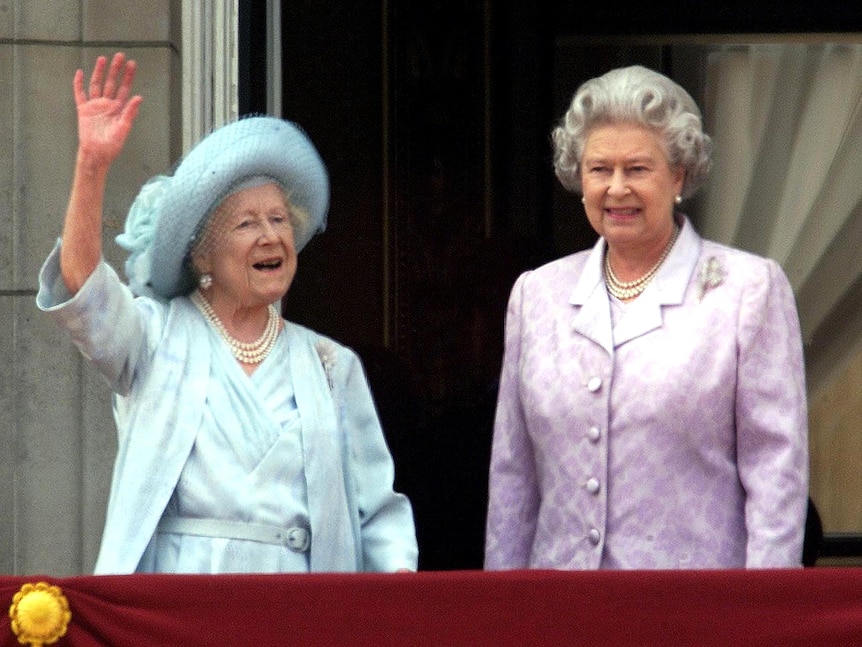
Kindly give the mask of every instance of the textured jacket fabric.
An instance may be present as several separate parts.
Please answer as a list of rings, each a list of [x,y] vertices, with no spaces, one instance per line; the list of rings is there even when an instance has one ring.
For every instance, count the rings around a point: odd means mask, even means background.
[[[37,304],[65,328],[80,351],[106,379],[114,392],[113,406],[118,435],[118,448],[102,541],[95,573],[127,573],[147,569],[156,529],[194,443],[203,416],[212,349],[207,323],[187,297],[179,297],[165,303],[145,297],[134,298],[110,266],[102,262],[77,294],[70,297],[59,274],[58,245],[42,267]],[[284,379],[293,382],[302,428],[303,458],[311,526],[310,567],[312,571],[389,571],[417,568],[417,547],[411,507],[406,497],[393,491],[394,467],[359,358],[349,348],[299,325],[286,322],[282,334],[288,337],[290,362],[284,368]]]
[[[660,271],[642,294],[612,319],[612,305],[603,281],[604,239],[591,248],[521,274],[511,292],[505,327],[505,352],[496,414],[490,473],[485,568],[626,569],[780,567],[800,566],[808,491],[807,406],[800,327],[792,288],[777,262],[699,238],[689,221],[680,216],[682,233]]]

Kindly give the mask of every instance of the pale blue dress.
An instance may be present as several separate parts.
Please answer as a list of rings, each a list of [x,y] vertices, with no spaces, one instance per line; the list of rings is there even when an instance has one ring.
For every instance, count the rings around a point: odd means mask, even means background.
[[[96,574],[143,572],[331,572],[416,570],[419,555],[409,499],[393,490],[394,467],[360,360],[351,349],[307,328],[286,320],[274,350],[249,378],[188,297],[178,297],[166,303],[146,297],[134,297],[110,266],[102,262],[75,295],[69,294],[59,273],[59,241],[41,269],[36,304],[62,327],[87,360],[100,372],[112,389],[118,446]],[[289,530],[306,528],[310,540],[301,547],[237,538],[242,532],[213,537],[166,532],[165,522],[177,517],[221,521]]]
[[[284,380],[279,367],[287,363],[288,348],[282,334],[269,355],[251,376],[247,375],[219,339],[214,339],[212,374],[202,426],[165,514],[185,518],[238,520],[274,526],[309,528],[307,494],[303,473],[300,423],[292,386]],[[308,553],[291,550],[287,546],[242,539],[214,538],[190,534],[159,532],[157,539],[153,570],[159,572],[304,572],[309,570]]]

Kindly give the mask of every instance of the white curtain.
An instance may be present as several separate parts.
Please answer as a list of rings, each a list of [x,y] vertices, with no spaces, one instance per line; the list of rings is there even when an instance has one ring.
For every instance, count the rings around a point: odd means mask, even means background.
[[[785,268],[796,293],[805,342],[811,390],[828,377],[829,369],[861,343],[862,326],[862,238],[862,45],[843,43],[820,44],[759,44],[712,46],[706,54],[703,108],[707,129],[715,141],[714,168],[695,211],[699,229],[707,237],[774,258]]]

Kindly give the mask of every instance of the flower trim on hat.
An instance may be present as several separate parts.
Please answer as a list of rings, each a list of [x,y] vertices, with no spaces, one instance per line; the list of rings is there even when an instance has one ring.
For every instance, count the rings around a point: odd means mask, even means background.
[[[144,184],[131,206],[125,224],[125,231],[114,239],[117,244],[131,253],[125,263],[125,273],[130,287],[135,294],[161,298],[150,288],[150,280],[152,263],[151,249],[162,205],[162,201],[172,178],[165,175],[156,175]]]

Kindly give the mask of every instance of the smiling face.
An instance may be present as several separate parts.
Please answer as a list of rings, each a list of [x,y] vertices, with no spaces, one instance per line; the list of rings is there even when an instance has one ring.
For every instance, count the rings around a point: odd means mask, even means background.
[[[228,196],[211,217],[200,243],[192,254],[193,263],[199,273],[209,273],[212,277],[212,286],[206,291],[207,297],[214,307],[234,310],[264,307],[281,299],[287,292],[296,273],[297,261],[291,215],[284,193],[278,185],[270,183],[240,190]]]
[[[645,262],[660,256],[673,231],[673,213],[676,196],[681,194],[684,181],[684,169],[671,167],[662,140],[651,130],[637,125],[624,123],[598,127],[591,131],[586,140],[581,167],[581,177],[586,215],[591,225],[599,235],[605,238],[612,252],[641,257]]]

